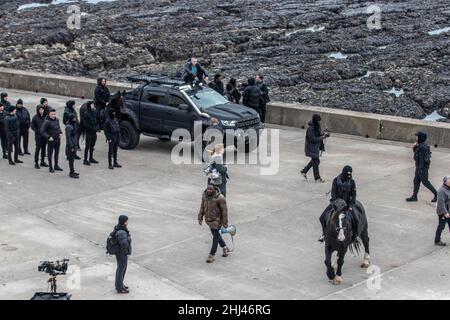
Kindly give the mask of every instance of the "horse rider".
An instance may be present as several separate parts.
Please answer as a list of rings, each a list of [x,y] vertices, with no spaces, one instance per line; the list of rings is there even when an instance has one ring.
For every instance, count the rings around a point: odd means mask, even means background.
[[[323,242],[325,237],[324,237],[326,225],[327,220],[328,220],[333,208],[332,204],[336,199],[340,199],[344,200],[347,204],[347,209],[351,214],[356,201],[356,186],[355,182],[352,177],[353,170],[351,166],[347,165],[343,169],[341,174],[335,178],[334,178],[332,186],[330,204],[325,210],[322,214],[319,219],[321,223],[323,231],[322,235],[318,241]],[[354,225],[354,230],[358,231],[358,218],[356,215],[352,215],[352,222],[355,226]],[[356,232],[356,236],[360,233]]]

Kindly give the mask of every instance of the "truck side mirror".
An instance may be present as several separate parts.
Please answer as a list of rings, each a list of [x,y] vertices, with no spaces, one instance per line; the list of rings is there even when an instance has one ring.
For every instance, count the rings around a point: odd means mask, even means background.
[[[178,109],[185,111],[188,111],[190,109],[189,106],[190,105],[184,104],[180,104],[179,106],[178,104]]]

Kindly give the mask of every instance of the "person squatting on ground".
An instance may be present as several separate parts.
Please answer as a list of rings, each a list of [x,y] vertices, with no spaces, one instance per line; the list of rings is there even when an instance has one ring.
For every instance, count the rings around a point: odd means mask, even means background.
[[[5,120],[6,114],[4,105],[0,103],[0,142],[2,150],[3,158],[4,159],[8,159],[8,154],[7,156],[8,151],[7,146],[7,140],[5,126]]]
[[[114,255],[116,256],[117,266],[115,278],[115,285],[116,291],[120,294],[125,294],[129,293],[129,288],[124,285],[124,280],[127,268],[128,261],[128,257],[132,254],[132,241],[129,229],[128,228],[128,217],[125,215],[121,215],[118,220],[118,224],[114,227],[115,235],[118,245],[118,252]]]
[[[347,204],[348,210],[352,211],[352,209],[356,202],[356,184],[353,178],[353,171],[352,167],[347,165],[343,168],[342,172],[339,176],[335,177],[332,184],[330,204],[321,215],[319,219],[323,229],[322,235],[319,239],[320,242],[323,242],[325,233],[326,223],[332,210],[332,204],[335,200],[340,199],[344,200]],[[358,226],[354,223],[354,230],[358,230]],[[352,221],[356,221],[353,218]],[[355,234],[359,234],[358,232]]]
[[[69,175],[70,178],[79,179],[79,174],[75,171],[74,164],[77,150],[78,134],[78,122],[77,118],[75,114],[70,114],[66,120],[65,126],[66,144],[66,148],[65,150],[67,159],[69,163],[70,170]]]
[[[26,155],[30,155],[28,147],[29,143],[29,131],[31,122],[30,115],[28,109],[24,107],[23,100],[19,99],[16,104],[16,114],[19,120],[20,127],[19,144],[19,155],[21,156]],[[21,149],[23,144],[23,150]]]
[[[83,113],[82,120],[83,126],[85,134],[85,145],[84,160],[83,164],[88,166],[92,164],[98,164],[98,161],[94,159],[93,155],[95,146],[97,139],[97,132],[100,131],[100,127],[98,114],[94,102],[89,102],[87,110]]]
[[[19,120],[16,114],[16,108],[10,105],[7,111],[7,114],[4,121],[6,134],[8,154],[9,165],[13,165],[23,163],[19,158],[19,147],[20,125]],[[12,155],[13,149],[14,147],[14,161]]]
[[[269,89],[267,85],[264,81],[264,77],[260,74],[256,74],[256,83],[260,89],[261,93],[260,104],[261,120],[262,124],[266,122],[266,111],[267,105],[270,101],[269,94]]]
[[[117,157],[119,145],[120,137],[120,127],[115,110],[110,108],[108,110],[108,116],[105,122],[104,127],[104,133],[106,137],[106,140],[108,144],[108,159],[109,169],[122,168],[122,167],[118,162]]]
[[[412,196],[406,199],[407,202],[416,202],[421,183],[433,193],[434,197],[430,202],[437,202],[437,192],[436,190],[429,180],[429,170],[431,162],[431,151],[426,140],[427,140],[427,134],[419,131],[416,135],[417,142],[413,146],[414,157],[415,165],[415,174],[413,182],[414,187]]]
[[[41,136],[46,139],[48,148],[49,172],[53,173],[56,171],[63,171],[58,162],[59,160],[59,154],[61,142],[61,138],[62,132],[59,121],[57,117],[56,110],[52,108],[49,108],[49,115],[46,119],[43,124],[40,132]]]
[[[447,224],[450,229],[450,176],[446,176],[443,180],[443,186],[439,189],[437,199],[437,207],[438,225],[435,236],[435,245],[440,246],[446,246],[446,243],[441,241],[441,236],[442,232]]]
[[[253,78],[249,78],[248,80],[248,84],[243,93],[243,105],[248,107],[257,111],[260,117],[260,119],[262,119],[261,108],[261,104],[262,94],[260,88],[256,83],[255,79]]]
[[[228,228],[228,211],[225,197],[221,194],[219,189],[211,183],[203,193],[200,210],[198,216],[198,221],[201,226],[204,220],[209,227],[213,238],[211,250],[206,262],[209,263],[213,263],[215,255],[219,244],[223,251],[223,257],[227,257],[230,252],[221,236],[220,231],[222,227]]]
[[[80,148],[79,141],[80,135],[79,130],[80,132],[80,123],[78,118],[78,114],[75,108],[76,101],[70,100],[66,102],[66,106],[63,115],[63,125],[67,125],[69,118],[70,115],[74,115],[77,123],[77,131],[78,129],[77,136],[77,142],[76,146],[77,152]],[[75,160],[79,160],[81,159],[75,152]]]
[[[198,59],[194,56],[187,61],[187,62],[184,68],[182,78],[183,76],[183,81],[187,83],[194,84],[203,83],[204,81],[208,81],[208,73],[201,65],[198,61]]]
[[[46,153],[47,142],[46,138],[41,135],[41,129],[46,117],[45,114],[45,110],[44,106],[40,104],[36,108],[36,115],[33,116],[31,123],[31,128],[35,134],[35,156],[34,154],[35,168],[39,169],[42,167],[48,167],[48,165],[45,161]],[[40,157],[40,164],[39,161],[39,155]]]
[[[320,173],[319,164],[320,166],[320,156],[321,152],[325,150],[324,144],[324,140],[329,137],[329,134],[322,131],[320,123],[321,119],[320,115],[314,114],[311,121],[308,124],[308,128],[306,133],[305,144],[305,156],[312,158],[305,168],[301,170],[301,173],[306,180],[307,178],[307,174],[310,169],[313,168],[314,178],[316,182],[324,183],[325,181],[321,178]]]

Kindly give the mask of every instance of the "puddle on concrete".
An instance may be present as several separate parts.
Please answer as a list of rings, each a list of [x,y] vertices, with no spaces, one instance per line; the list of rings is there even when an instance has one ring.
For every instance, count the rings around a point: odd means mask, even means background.
[[[348,55],[346,55],[341,52],[337,52],[329,54],[328,58],[339,59],[347,59]]]
[[[390,89],[392,90],[384,91],[385,92],[389,94],[394,94],[397,98],[404,94],[405,93],[403,89],[398,90],[395,88]]]
[[[439,34],[450,32],[450,27],[446,27],[444,28],[443,28],[435,30],[428,32],[428,35],[441,35]]]

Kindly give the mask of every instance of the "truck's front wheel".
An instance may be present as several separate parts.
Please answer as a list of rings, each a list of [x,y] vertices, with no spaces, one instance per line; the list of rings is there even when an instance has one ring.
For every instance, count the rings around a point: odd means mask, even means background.
[[[128,121],[124,121],[120,123],[120,140],[119,144],[120,148],[128,150],[133,149],[137,146],[139,142],[140,136],[136,129],[134,127],[132,123]]]

